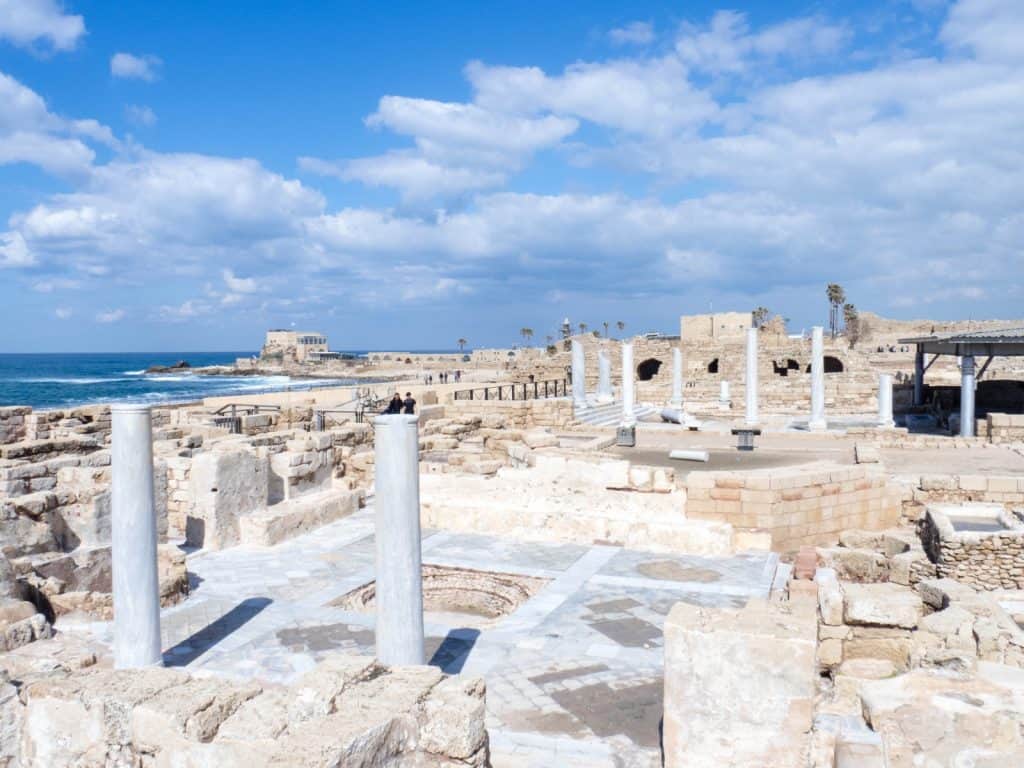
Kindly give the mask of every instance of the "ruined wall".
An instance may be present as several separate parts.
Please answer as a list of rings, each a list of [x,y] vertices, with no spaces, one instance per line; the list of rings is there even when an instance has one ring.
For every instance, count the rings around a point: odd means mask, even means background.
[[[901,481],[907,484],[908,491],[903,502],[903,515],[907,520],[914,521],[922,519],[927,505],[933,503],[955,503],[980,502],[1001,504],[1008,509],[1024,507],[1024,477],[972,475],[926,475],[918,477],[901,477]]]
[[[777,551],[788,551],[807,544],[823,544],[837,541],[841,530],[856,528],[876,530],[897,524],[900,514],[900,490],[888,487],[884,473],[876,468],[864,467],[813,466],[743,472],[691,472],[687,478],[686,517],[728,522],[735,527],[762,530],[771,533],[772,548]]]
[[[992,532],[956,531],[943,513],[929,509],[920,525],[920,534],[924,548],[935,567],[939,577],[953,579],[981,590],[1024,589],[1024,530],[1019,528]]]
[[[17,442],[26,438],[26,427],[25,420],[27,415],[31,413],[32,408],[25,406],[0,407],[0,444]]]
[[[978,420],[976,435],[986,438],[992,443],[1001,443],[1024,442],[1024,415],[1015,414],[989,413],[985,418]]]
[[[512,401],[508,400],[449,400],[445,405],[445,415],[461,418],[482,418],[492,416],[502,418],[505,426],[518,429],[544,428],[561,429],[573,424],[573,409],[571,401],[565,398],[551,398],[545,399]]]

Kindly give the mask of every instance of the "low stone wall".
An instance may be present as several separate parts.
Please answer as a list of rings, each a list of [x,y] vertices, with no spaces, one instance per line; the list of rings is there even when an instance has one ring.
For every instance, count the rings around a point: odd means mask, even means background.
[[[761,530],[770,533],[774,551],[789,551],[802,545],[834,543],[842,530],[855,528],[877,530],[895,525],[901,512],[899,491],[887,485],[885,474],[877,468],[864,466],[848,467],[814,465],[803,467],[736,472],[691,472],[687,478],[686,517],[728,522],[736,528]]]
[[[964,503],[977,502],[1002,504],[1005,508],[1024,507],[1024,477],[971,475],[932,475],[901,477],[900,481],[906,484],[908,491],[903,502],[903,518],[912,522],[922,519],[927,505],[937,503]]]
[[[990,507],[987,515],[978,515],[978,507],[959,507],[952,505],[935,505],[928,508],[920,526],[921,540],[929,559],[934,563],[938,576],[953,579],[981,590],[1010,589],[1024,589],[1024,522],[1019,517],[996,506]],[[956,530],[950,517],[958,513],[966,519],[990,521],[1005,527],[998,531]]]
[[[999,444],[1003,443],[1024,442],[1024,414],[1014,414],[988,413],[985,419],[978,419],[978,436],[986,438],[992,443]]]
[[[501,416],[506,427],[518,429],[542,428],[563,429],[571,425],[574,421],[572,401],[567,398],[551,398],[531,400],[449,400],[445,405],[445,416],[461,418],[472,417]]]
[[[88,668],[69,672],[54,664],[42,671],[24,671],[27,663],[10,655],[1,658],[12,673],[0,683],[4,729],[0,735],[0,764],[30,766],[138,765],[217,766],[221,768],[259,768],[267,766],[455,766],[479,768],[490,765],[485,716],[485,685],[481,678],[446,676],[433,666],[385,668],[369,657],[332,655],[291,686],[193,676],[185,671],[165,668],[130,670]],[[36,645],[57,643],[52,639]]]
[[[25,420],[27,415],[31,413],[31,408],[26,406],[0,407],[0,444],[17,442],[25,439],[26,433],[26,427]]]

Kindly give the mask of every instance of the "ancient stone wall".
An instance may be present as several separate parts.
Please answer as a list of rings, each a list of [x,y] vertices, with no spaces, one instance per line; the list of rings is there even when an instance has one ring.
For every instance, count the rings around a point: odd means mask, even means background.
[[[876,530],[894,525],[900,519],[900,491],[887,485],[885,474],[876,468],[864,467],[810,466],[742,472],[691,472],[687,478],[686,517],[728,522],[736,528],[763,530],[771,534],[772,548],[777,551],[789,551],[806,544],[823,544],[837,541],[841,530],[855,528]]]
[[[1024,589],[1024,526],[996,531],[956,531],[947,516],[937,509],[928,509],[920,525],[922,543],[939,576],[953,579],[981,590],[1010,589]]]
[[[977,426],[977,436],[987,438],[990,443],[1017,443],[1024,442],[1024,415],[1016,414],[990,413],[983,419],[979,419]]]
[[[459,400],[449,399],[445,406],[445,414],[461,418],[473,417],[480,418],[491,416],[500,417],[505,425],[511,428],[521,429],[544,428],[561,429],[573,424],[573,409],[571,401],[565,398],[549,398],[532,400]]]
[[[26,416],[30,415],[32,408],[25,406],[0,407],[0,444],[19,442],[26,437]]]
[[[12,676],[0,683],[4,727],[0,735],[0,764],[27,766],[144,765],[217,766],[221,768],[268,768],[272,766],[456,766],[482,768],[490,764],[485,718],[485,685],[480,678],[446,676],[433,666],[383,668],[374,659],[333,654],[291,686],[193,676],[177,669],[108,670],[94,666],[69,672],[52,663],[45,671],[24,671],[25,663],[12,659]]]
[[[903,500],[903,517],[910,521],[916,521],[923,518],[926,506],[933,503],[955,503],[978,502],[1002,504],[1007,509],[1024,508],[1024,477],[988,475],[926,475],[919,477],[902,476],[900,480],[907,484],[909,491]]]

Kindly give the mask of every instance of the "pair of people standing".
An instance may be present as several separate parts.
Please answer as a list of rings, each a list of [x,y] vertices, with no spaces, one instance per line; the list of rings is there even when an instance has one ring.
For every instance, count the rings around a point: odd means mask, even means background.
[[[398,414],[402,413],[410,415],[414,415],[416,402],[408,391],[405,395],[404,401],[397,391],[389,402],[388,407],[385,412],[387,414]]]

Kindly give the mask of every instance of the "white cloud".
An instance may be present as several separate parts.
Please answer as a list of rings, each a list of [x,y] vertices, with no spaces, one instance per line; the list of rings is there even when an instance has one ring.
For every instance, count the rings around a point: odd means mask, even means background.
[[[118,322],[126,316],[125,310],[121,309],[115,309],[97,313],[95,317],[96,322],[103,324],[110,324]]]
[[[653,41],[654,37],[653,25],[648,22],[635,21],[621,27],[610,30],[609,35],[610,41],[617,45],[624,45],[628,44],[641,45],[645,45]]]
[[[9,233],[0,233],[0,269],[27,267],[35,264],[35,259],[29,249],[22,235],[16,231]]]
[[[54,313],[56,318],[63,320],[71,318],[73,314],[73,309],[66,307],[56,307]]]
[[[947,22],[942,30],[941,38],[954,49],[968,49],[973,51],[979,59],[1010,62],[1024,63],[1024,4],[1020,0],[961,0],[951,8]]]
[[[675,48],[683,64],[714,74],[738,73],[746,70],[756,63],[783,57],[794,59],[817,57],[836,52],[849,36],[846,29],[817,17],[793,19],[764,29],[755,33],[751,32],[745,14],[734,11],[720,11],[715,13],[707,27],[690,24],[683,24]]]
[[[490,67],[478,62],[471,62],[465,70],[475,90],[475,102],[489,109],[531,113],[549,111],[557,115],[574,116],[597,124],[638,134],[662,136],[685,128],[694,129],[717,115],[719,108],[710,95],[688,82],[686,68],[674,56],[645,60],[622,59],[605,62],[572,64],[559,76],[549,76],[537,67]]]
[[[55,0],[0,0],[0,40],[7,40],[20,47],[29,47],[40,41],[44,41],[55,51],[66,51],[74,49],[85,32],[85,25],[82,17],[78,15],[67,15]]]
[[[381,156],[364,158],[340,163],[334,163],[312,158],[299,158],[299,167],[310,172],[339,178],[346,181],[357,181],[370,186],[392,187],[400,190],[404,200],[414,202],[428,200],[434,197],[448,198],[462,193],[501,186],[507,178],[507,173],[486,168],[450,166],[428,159],[414,152],[404,151],[393,151]]]
[[[202,316],[210,314],[212,307],[208,304],[199,300],[188,300],[177,306],[169,305],[163,305],[158,308],[157,315],[159,319],[171,322],[184,322]]]
[[[132,123],[139,126],[148,127],[155,125],[157,121],[157,117],[155,113],[150,107],[142,105],[129,105],[125,107],[125,115],[127,120]]]
[[[162,62],[158,57],[151,55],[137,56],[133,54],[122,52],[118,52],[111,57],[110,64],[111,76],[128,79],[138,79],[148,82],[156,81]]]
[[[253,278],[243,278],[237,277],[231,269],[224,269],[222,272],[223,279],[229,290],[233,293],[252,293],[258,291],[258,282]]]

